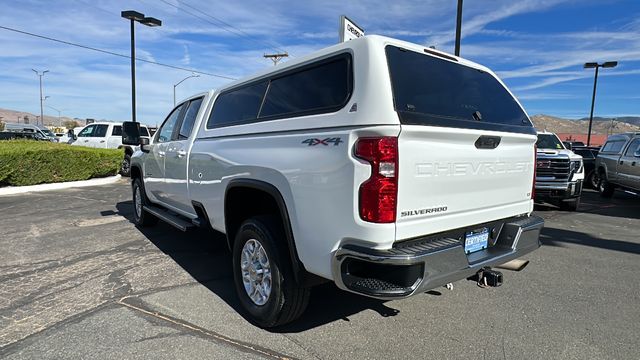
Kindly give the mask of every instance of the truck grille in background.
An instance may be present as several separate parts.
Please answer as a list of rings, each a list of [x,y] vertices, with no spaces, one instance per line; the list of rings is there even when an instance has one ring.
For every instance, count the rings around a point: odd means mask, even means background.
[[[568,181],[570,174],[570,160],[567,158],[550,158],[538,157],[536,161],[537,168],[536,171],[536,179],[539,181]]]

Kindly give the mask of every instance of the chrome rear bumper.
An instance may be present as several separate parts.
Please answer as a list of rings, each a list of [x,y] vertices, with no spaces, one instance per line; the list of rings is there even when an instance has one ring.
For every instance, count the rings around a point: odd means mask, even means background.
[[[494,245],[486,249],[469,254],[464,252],[464,239],[448,237],[434,238],[424,241],[414,241],[415,245],[382,251],[374,250],[360,246],[346,244],[335,252],[332,266],[334,279],[338,287],[344,290],[380,299],[403,298],[456,281],[470,277],[483,267],[499,265],[520,257],[540,247],[539,235],[545,221],[537,215],[490,223],[497,228]],[[467,229],[458,229],[461,234]]]

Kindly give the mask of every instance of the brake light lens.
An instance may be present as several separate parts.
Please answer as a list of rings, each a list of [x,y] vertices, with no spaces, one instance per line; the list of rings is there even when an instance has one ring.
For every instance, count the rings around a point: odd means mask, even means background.
[[[391,223],[396,221],[398,177],[398,141],[397,137],[376,137],[374,138],[362,138],[358,140],[355,146],[355,155],[359,158],[369,162],[372,168],[371,175],[360,187],[359,192],[359,208],[361,220],[377,223]]]

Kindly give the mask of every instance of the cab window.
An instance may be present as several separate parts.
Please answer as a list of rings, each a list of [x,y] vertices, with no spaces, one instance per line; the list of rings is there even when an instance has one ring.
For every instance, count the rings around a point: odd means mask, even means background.
[[[199,98],[191,101],[190,102],[187,109],[182,123],[180,129],[178,139],[182,140],[187,139],[190,135],[192,131],[195,121],[203,100],[203,98]]]
[[[179,119],[183,108],[185,104],[181,104],[181,105],[175,108],[167,118],[163,124],[158,132],[157,139],[156,137],[156,142],[161,143],[167,142],[173,140],[173,136],[174,130]]]
[[[105,137],[107,133],[109,125],[96,125],[93,136],[96,137]]]
[[[637,139],[632,140],[627,149],[625,153],[625,156],[629,157],[633,157],[635,153],[640,147],[640,138],[635,138]]]
[[[93,136],[94,128],[95,130],[95,125],[90,125],[82,129],[78,135],[78,137],[89,137]]]

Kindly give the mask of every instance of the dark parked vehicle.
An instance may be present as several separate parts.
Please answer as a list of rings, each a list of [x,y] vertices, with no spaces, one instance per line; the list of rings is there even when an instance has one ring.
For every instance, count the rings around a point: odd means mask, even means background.
[[[0,134],[0,140],[4,140],[25,139],[45,141],[49,141],[49,138],[44,136],[39,133],[33,132],[22,132],[6,131],[2,131]]]
[[[626,133],[613,135],[609,137],[596,158],[596,164],[599,180],[598,189],[602,196],[611,198],[616,188],[632,191],[636,193],[640,193],[640,132]]]
[[[564,145],[566,149],[571,150],[576,147],[583,147],[586,145],[582,142],[578,141],[563,141],[563,145]]]
[[[583,161],[585,172],[585,185],[593,189],[597,189],[598,183],[598,179],[597,174],[595,171],[595,164],[597,155],[599,151],[599,147],[579,147],[575,146],[577,147],[573,147],[573,152],[583,157]]]

